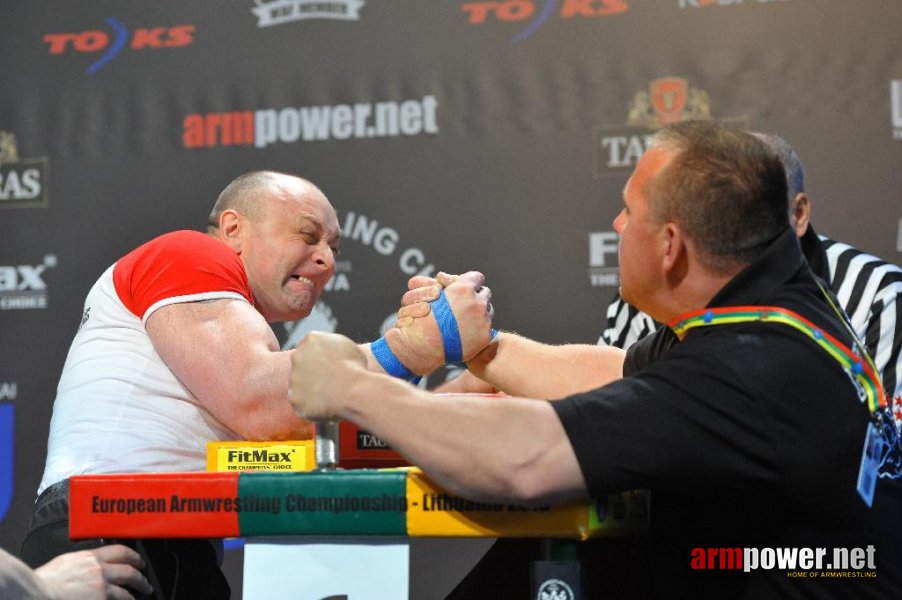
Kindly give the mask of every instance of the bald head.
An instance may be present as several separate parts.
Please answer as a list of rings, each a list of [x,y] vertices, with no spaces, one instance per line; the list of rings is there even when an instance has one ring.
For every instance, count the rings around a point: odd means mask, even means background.
[[[225,210],[232,210],[253,221],[258,221],[265,216],[267,209],[267,199],[275,197],[284,197],[294,191],[314,190],[321,194],[316,186],[303,178],[273,171],[254,171],[239,176],[227,185],[216,201],[208,219],[208,233],[215,234],[219,226],[220,217]]]
[[[241,259],[254,300],[255,306],[268,321],[296,320],[308,316],[333,273],[340,240],[340,228],[335,210],[320,189],[309,181],[296,176],[270,171],[256,171],[239,176],[222,191],[210,215],[208,234],[228,245]]]

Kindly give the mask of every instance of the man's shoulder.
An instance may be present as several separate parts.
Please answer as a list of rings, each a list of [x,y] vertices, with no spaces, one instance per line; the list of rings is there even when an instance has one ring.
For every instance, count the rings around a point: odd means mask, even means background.
[[[117,296],[132,313],[142,318],[146,317],[148,309],[175,298],[192,300],[219,297],[242,297],[252,303],[252,296],[243,263],[238,254],[227,245],[212,237],[196,231],[174,231],[154,238],[126,255],[114,265],[112,277]]]
[[[131,251],[117,262],[117,271],[125,265],[148,261],[176,261],[189,264],[197,262],[206,263],[214,262],[235,263],[240,263],[238,256],[234,251],[225,244],[214,238],[198,231],[188,230],[178,230],[159,235]]]
[[[209,235],[195,230],[176,230],[159,235],[141,246],[138,249],[146,247],[187,248],[199,247],[208,248],[222,248],[228,250],[227,246]]]
[[[647,366],[656,361],[676,345],[678,340],[670,328],[662,326],[633,344],[627,349],[623,367],[623,376],[629,376],[644,370]]]

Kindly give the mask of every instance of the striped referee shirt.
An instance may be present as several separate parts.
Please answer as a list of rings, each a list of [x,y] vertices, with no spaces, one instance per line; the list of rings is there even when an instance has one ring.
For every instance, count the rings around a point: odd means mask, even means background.
[[[897,423],[902,422],[902,268],[865,253],[853,247],[816,234],[810,225],[807,232],[800,240],[803,251],[814,273],[826,281],[848,315],[855,332],[873,359],[881,375],[888,401],[892,402]],[[618,294],[609,306],[607,312],[607,326],[597,344],[614,346],[625,349],[654,331],[659,325],[653,319],[622,300]]]

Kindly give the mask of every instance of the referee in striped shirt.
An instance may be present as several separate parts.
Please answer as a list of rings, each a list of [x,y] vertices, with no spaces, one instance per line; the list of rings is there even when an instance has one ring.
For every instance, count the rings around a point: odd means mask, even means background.
[[[788,143],[777,135],[756,133],[780,158],[786,171],[790,202],[790,221],[800,239],[801,246],[813,272],[827,283],[848,315],[855,332],[873,359],[881,375],[888,402],[898,429],[902,430],[902,268],[865,253],[849,245],[818,235],[810,224],[810,201],[804,190],[804,172],[800,159]],[[607,327],[597,342],[625,349],[654,331],[659,325],[653,319],[622,300],[618,293],[607,310]]]

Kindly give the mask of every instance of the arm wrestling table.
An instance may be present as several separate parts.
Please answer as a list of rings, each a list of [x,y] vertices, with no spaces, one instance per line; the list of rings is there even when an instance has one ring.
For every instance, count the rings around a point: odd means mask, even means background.
[[[645,529],[646,511],[643,498],[630,493],[611,495],[604,499],[531,509],[513,505],[470,501],[445,492],[416,467],[384,469],[320,470],[305,472],[212,472],[85,475],[70,478],[70,534],[73,539],[101,537],[122,538],[200,537],[207,538],[245,537],[244,599],[279,598],[322,600],[329,598],[383,598],[394,600],[408,598],[409,537],[527,537],[584,540],[593,536],[632,534]],[[324,464],[318,448],[316,464]]]

